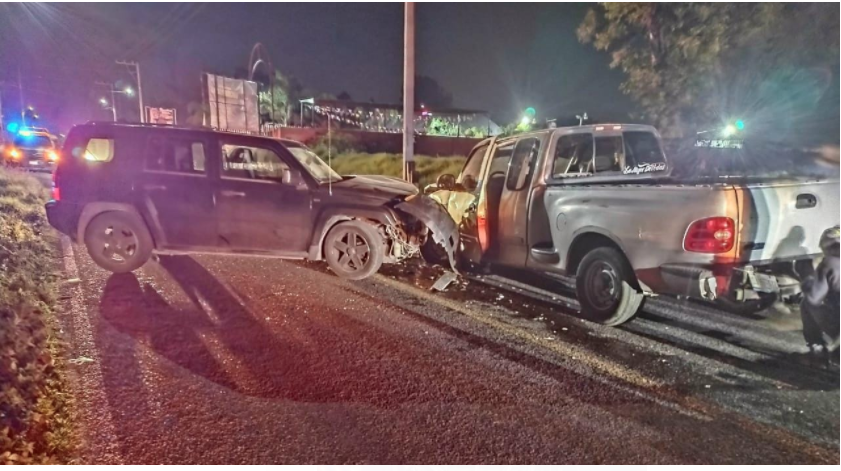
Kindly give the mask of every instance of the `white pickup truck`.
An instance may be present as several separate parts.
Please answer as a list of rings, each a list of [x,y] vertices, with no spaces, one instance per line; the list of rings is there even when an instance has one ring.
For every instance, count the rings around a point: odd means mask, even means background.
[[[450,209],[460,228],[459,258],[464,262],[505,266],[576,275],[577,292],[584,317],[609,325],[618,325],[635,316],[647,296],[658,294],[681,295],[726,303],[732,308],[759,309],[768,301],[782,298],[795,303],[799,290],[799,279],[819,255],[819,236],[824,229],[839,223],[839,184],[837,167],[825,170],[822,175],[755,177],[720,173],[720,162],[751,161],[750,149],[715,141],[700,141],[677,170],[666,157],[657,130],[646,125],[605,124],[551,129],[486,140],[474,148],[458,178],[443,175],[430,193]],[[760,166],[746,165],[748,172],[759,174]],[[427,246],[423,252],[429,257],[436,252]]]

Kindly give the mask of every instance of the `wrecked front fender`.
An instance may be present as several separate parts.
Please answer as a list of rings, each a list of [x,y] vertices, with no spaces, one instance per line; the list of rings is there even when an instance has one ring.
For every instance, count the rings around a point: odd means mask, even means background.
[[[402,211],[416,218],[430,230],[433,240],[446,250],[452,269],[456,272],[455,253],[459,238],[458,227],[456,223],[447,211],[440,203],[426,195],[413,195],[396,205],[395,209]]]

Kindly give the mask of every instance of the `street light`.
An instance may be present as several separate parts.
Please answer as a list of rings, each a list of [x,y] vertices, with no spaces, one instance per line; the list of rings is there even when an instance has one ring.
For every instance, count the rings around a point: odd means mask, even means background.
[[[103,106],[108,106],[108,102],[106,98],[103,97],[99,99],[99,103]]]

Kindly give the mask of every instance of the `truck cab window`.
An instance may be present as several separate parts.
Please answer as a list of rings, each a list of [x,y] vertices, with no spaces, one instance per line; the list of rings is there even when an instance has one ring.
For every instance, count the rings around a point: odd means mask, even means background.
[[[625,158],[622,136],[606,136],[595,138],[595,156],[588,170],[588,173],[594,173],[619,172],[623,163]]]
[[[528,138],[518,141],[515,147],[510,162],[506,182],[506,188],[510,191],[517,191],[523,189],[526,185],[532,174],[532,170],[540,147],[540,140],[536,138]]]
[[[558,140],[555,151],[553,167],[552,173],[554,178],[560,178],[569,174],[583,174],[587,172],[587,168],[592,160],[593,152],[593,138],[592,134],[572,134],[561,136]]]
[[[640,164],[644,164],[665,163],[665,157],[657,139],[651,132],[624,132],[624,145],[626,162],[625,166],[634,166]]]

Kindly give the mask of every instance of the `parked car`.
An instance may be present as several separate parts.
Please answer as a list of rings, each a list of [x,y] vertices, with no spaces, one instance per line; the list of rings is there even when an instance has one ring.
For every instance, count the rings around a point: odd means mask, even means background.
[[[53,199],[46,205],[48,219],[55,228],[85,246],[96,264],[113,272],[129,272],[142,266],[153,253],[234,253],[296,259],[325,260],[336,274],[347,279],[362,279],[375,273],[383,263],[397,262],[414,254],[429,236],[454,249],[458,229],[441,207],[403,180],[379,176],[339,176],[308,148],[293,141],[199,129],[108,123],[91,123],[74,127],[68,134],[61,159],[54,175]]]
[[[450,210],[461,231],[458,259],[471,265],[497,265],[576,276],[577,295],[584,317],[609,325],[618,325],[635,316],[647,296],[659,294],[681,295],[708,300],[724,299],[733,304],[759,309],[758,300],[769,298],[796,302],[799,286],[796,264],[809,264],[820,254],[819,239],[822,229],[839,223],[839,188],[837,166],[833,177],[778,175],[771,178],[697,178],[673,176],[658,133],[650,126],[617,124],[581,126],[543,130],[506,138],[487,139],[474,148],[457,179],[447,174],[428,192]],[[434,261],[439,251],[431,241],[421,250],[426,258]]]
[[[23,129],[17,132],[10,141],[3,146],[2,153],[2,161],[4,165],[35,171],[45,171],[52,172],[60,158],[58,149],[52,136],[47,131]]]

